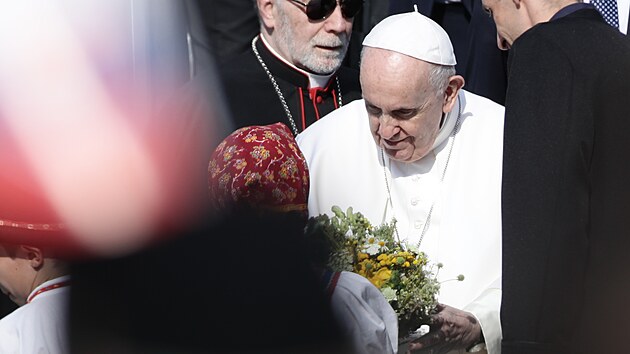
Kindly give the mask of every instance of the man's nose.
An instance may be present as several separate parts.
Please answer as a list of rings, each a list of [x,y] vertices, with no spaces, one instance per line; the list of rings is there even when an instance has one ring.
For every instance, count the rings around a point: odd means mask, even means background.
[[[391,140],[389,139],[395,138],[400,131],[400,127],[396,124],[396,120],[386,115],[382,115],[384,116],[380,117],[378,134],[379,134],[381,138]]]
[[[341,9],[341,5],[338,3],[333,12],[326,19],[326,29],[330,32],[338,33],[345,32],[347,28],[347,22],[353,19],[346,19],[343,15]]]

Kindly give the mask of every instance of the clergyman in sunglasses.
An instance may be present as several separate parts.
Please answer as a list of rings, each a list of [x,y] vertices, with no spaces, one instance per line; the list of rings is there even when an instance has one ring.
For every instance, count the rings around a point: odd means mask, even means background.
[[[348,48],[354,19],[363,7],[363,0],[256,0],[261,32],[252,39],[249,50],[226,61],[219,68],[228,105],[235,128],[254,125],[264,125],[282,122],[296,135],[325,115],[347,103],[361,97],[357,70],[341,66]]]

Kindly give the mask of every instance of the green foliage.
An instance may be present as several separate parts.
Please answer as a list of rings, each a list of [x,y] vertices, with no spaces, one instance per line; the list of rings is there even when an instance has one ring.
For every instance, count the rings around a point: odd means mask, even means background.
[[[324,214],[310,218],[305,231],[310,244],[324,245],[326,256],[320,258],[321,264],[335,271],[352,271],[365,277],[380,289],[398,315],[399,323],[399,337],[405,337],[423,324],[429,323],[430,316],[436,311],[436,296],[439,291],[440,285],[424,253],[411,250],[406,244],[395,238],[396,221],[373,227],[367,218],[350,208],[344,213],[338,206],[332,206],[333,217]]]

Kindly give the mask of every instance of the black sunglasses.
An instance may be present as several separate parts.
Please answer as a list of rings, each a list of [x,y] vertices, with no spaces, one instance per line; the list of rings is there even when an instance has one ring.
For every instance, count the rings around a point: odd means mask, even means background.
[[[289,0],[305,7],[305,12],[308,18],[315,21],[324,19],[332,14],[337,5],[337,0],[312,0],[308,2],[308,4],[302,2],[298,0]],[[363,4],[363,0],[341,0],[340,3],[342,14],[345,18],[352,18],[359,12]]]

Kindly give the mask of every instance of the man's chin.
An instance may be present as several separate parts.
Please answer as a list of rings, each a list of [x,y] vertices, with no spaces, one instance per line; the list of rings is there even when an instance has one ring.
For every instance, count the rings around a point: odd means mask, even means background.
[[[317,62],[311,62],[303,64],[303,69],[316,74],[321,75],[330,75],[337,71],[343,62],[343,57],[339,58],[338,56],[333,56],[331,57],[321,58],[321,60]]]
[[[383,147],[384,151],[388,156],[390,159],[399,162],[406,162],[404,163],[410,162],[411,156],[407,151],[403,150],[396,150],[390,149]]]

